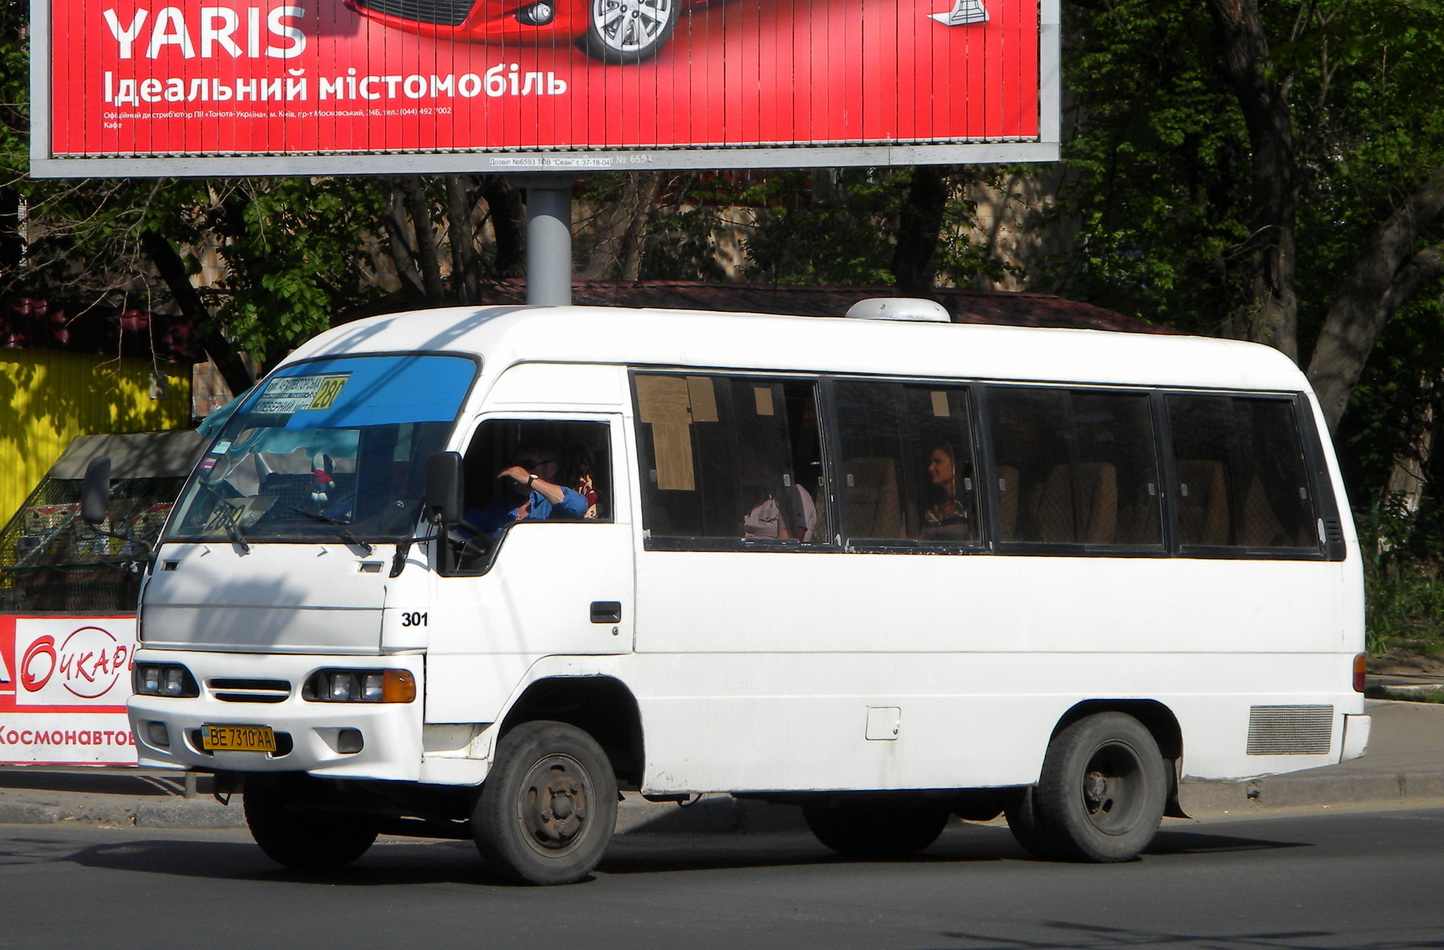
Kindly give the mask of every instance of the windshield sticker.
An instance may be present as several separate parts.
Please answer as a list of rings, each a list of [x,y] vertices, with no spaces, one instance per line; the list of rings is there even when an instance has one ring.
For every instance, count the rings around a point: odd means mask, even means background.
[[[259,414],[289,415],[299,411],[328,409],[335,403],[351,373],[324,375],[283,377],[273,378],[250,411]]]

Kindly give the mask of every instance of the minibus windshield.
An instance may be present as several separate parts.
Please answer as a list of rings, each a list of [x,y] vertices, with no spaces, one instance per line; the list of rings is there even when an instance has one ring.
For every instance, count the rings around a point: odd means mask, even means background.
[[[164,541],[300,542],[339,541],[350,543],[391,540],[411,536],[417,525],[427,457],[442,449],[476,374],[477,364],[468,358],[436,355],[392,356],[319,359],[285,366],[252,393],[225,424],[194,473],[163,536]]]

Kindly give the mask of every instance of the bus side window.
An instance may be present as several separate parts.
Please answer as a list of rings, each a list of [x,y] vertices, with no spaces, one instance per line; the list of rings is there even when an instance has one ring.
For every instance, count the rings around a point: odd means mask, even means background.
[[[978,541],[977,488],[968,394],[966,387],[863,380],[841,380],[834,387],[843,462],[840,489],[849,541],[873,544],[941,545],[951,547]]]
[[[1067,545],[1120,545],[1160,548],[1163,542],[1161,512],[1162,501],[1149,399],[1146,393],[999,386],[989,391],[989,421],[996,460],[993,498],[999,518],[999,541]]]
[[[842,462],[839,497],[849,541],[882,542],[905,539],[915,534],[917,521],[910,522],[904,495],[906,458],[900,385],[875,381],[843,380],[835,383],[834,392]]]
[[[813,382],[745,376],[696,376],[638,373],[634,378],[643,502],[643,520],[650,539],[672,539],[667,546],[714,548],[726,541],[796,542],[807,543],[826,539],[817,529],[823,515],[812,492],[821,474]],[[800,483],[794,473],[802,466],[809,466],[808,479]]]
[[[1190,394],[1171,394],[1167,398],[1173,449],[1179,544],[1185,547],[1264,548],[1317,548],[1314,509],[1293,401],[1289,398]]]

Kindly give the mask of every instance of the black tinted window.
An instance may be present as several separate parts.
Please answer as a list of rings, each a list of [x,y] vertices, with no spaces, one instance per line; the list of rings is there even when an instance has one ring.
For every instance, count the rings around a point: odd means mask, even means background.
[[[1293,400],[1277,398],[1181,394],[1167,396],[1173,447],[1179,542],[1182,546],[1264,548],[1315,548],[1318,543],[1314,511]]]
[[[1148,394],[997,386],[989,391],[988,416],[994,459],[995,483],[989,487],[998,513],[999,541],[1075,545],[1161,545],[1160,492]]]
[[[841,460],[839,492],[849,540],[863,543],[951,543],[977,541],[976,481],[967,389],[955,387],[852,380],[838,382],[834,387]]]

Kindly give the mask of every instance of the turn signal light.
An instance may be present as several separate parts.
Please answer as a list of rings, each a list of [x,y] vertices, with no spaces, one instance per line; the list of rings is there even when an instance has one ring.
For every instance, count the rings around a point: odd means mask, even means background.
[[[1353,687],[1356,692],[1364,693],[1366,685],[1367,654],[1359,654],[1354,658],[1353,675]]]
[[[410,703],[416,699],[416,684],[413,676],[409,671],[401,670],[386,670],[383,676],[381,698],[382,703]]]

